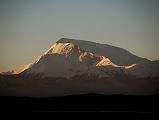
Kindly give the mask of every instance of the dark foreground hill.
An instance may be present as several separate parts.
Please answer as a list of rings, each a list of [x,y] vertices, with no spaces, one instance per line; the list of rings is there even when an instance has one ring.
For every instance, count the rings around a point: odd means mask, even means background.
[[[40,98],[22,97],[6,97],[1,96],[0,99],[0,109],[3,111],[11,111],[9,112],[18,111],[23,111],[27,112],[32,111],[80,111],[95,111],[114,112],[128,112],[147,113],[159,113],[159,95],[139,96],[116,95],[110,95],[90,94],[84,94],[82,95],[73,95],[57,97]]]
[[[120,76],[105,78],[99,78],[95,76],[86,76],[88,75],[77,76],[72,78],[66,79],[68,78],[44,78],[39,75],[30,75],[32,74],[27,75],[23,74],[25,75],[4,75],[0,76],[0,96],[17,96],[38,97],[48,97],[61,96],[72,95],[83,94],[92,93],[108,95],[139,95],[137,96],[144,95],[154,95],[159,94],[159,83],[158,78],[139,78],[128,76]]]

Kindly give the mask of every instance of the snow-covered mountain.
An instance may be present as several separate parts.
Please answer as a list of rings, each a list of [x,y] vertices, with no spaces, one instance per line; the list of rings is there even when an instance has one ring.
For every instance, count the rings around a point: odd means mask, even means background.
[[[100,77],[110,76],[118,74],[124,74],[133,75],[139,77],[155,77],[159,75],[159,66],[158,62],[154,62],[147,59],[136,56],[124,49],[104,44],[102,44],[86,41],[63,38],[59,40],[52,46],[42,55],[38,58],[34,62],[23,67],[18,70],[17,69],[14,73],[18,74],[23,72],[28,74],[30,73],[37,74],[41,74],[45,77],[65,77],[67,78],[72,77],[77,75],[81,75],[86,73],[89,75],[96,75]]]
[[[4,75],[0,75],[0,96],[21,96],[42,97],[59,96],[77,94],[95,93],[100,94],[114,94],[137,95],[144,95],[159,94],[159,83],[158,79],[159,71],[159,61],[152,61],[136,56],[129,52],[121,48],[116,47],[104,44],[95,43],[87,41],[77,40],[62,38],[51,46],[45,53],[40,56],[33,62],[15,71],[5,73],[1,73]],[[11,74],[18,74],[16,75],[9,75]]]

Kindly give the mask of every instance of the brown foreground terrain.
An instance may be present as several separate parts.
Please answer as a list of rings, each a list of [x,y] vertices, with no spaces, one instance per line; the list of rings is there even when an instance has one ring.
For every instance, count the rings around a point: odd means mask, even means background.
[[[40,75],[26,75],[23,74],[19,75],[1,75],[0,78],[0,96],[17,96],[38,97],[48,97],[59,96],[72,95],[83,94],[92,93],[110,95],[115,94],[115,95],[119,94],[120,95],[152,95],[159,94],[159,79],[157,78],[139,78],[127,76],[118,76],[110,78],[98,78],[95,76],[89,77],[85,75],[81,76],[77,76],[72,78],[66,79],[68,78],[44,78]]]

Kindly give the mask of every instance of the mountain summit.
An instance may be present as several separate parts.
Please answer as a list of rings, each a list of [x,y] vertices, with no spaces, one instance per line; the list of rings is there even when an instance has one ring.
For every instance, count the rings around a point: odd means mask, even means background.
[[[155,62],[151,61],[147,59],[141,58],[131,53],[124,49],[104,44],[101,44],[87,41],[70,39],[66,38],[63,38],[59,40],[54,44],[42,55],[38,58],[32,63],[23,67],[17,71],[14,72],[17,74],[21,73],[32,74],[41,74],[45,77],[65,77],[67,78],[79,75],[86,74],[91,75],[95,75],[99,77],[105,77],[114,76],[118,74],[123,74],[136,76],[141,77],[153,77],[158,75],[158,71],[159,65]]]

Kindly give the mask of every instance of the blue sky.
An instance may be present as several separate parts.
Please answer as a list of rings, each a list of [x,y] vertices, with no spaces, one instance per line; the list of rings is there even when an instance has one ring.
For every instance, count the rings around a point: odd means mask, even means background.
[[[59,39],[64,37],[66,38],[70,38],[86,40],[122,47],[139,56],[153,60],[159,59],[159,55],[158,53],[159,49],[158,44],[159,46],[159,4],[158,0],[13,0],[0,0],[0,54],[1,58],[0,67],[0,71],[5,71],[15,69],[31,62],[37,57],[47,50],[49,47]]]

